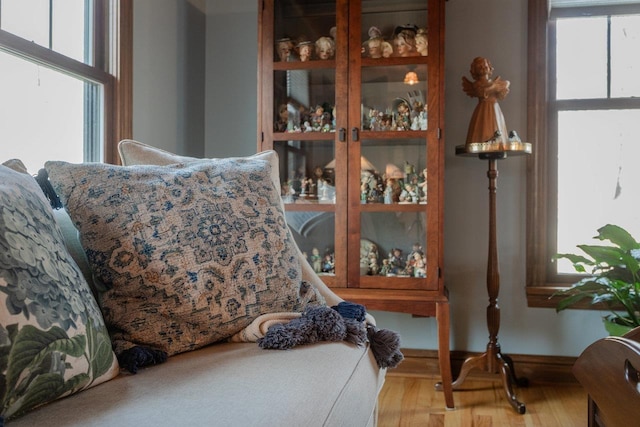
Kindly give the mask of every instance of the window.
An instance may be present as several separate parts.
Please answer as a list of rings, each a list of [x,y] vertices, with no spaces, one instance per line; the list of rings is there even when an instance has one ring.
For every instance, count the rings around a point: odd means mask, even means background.
[[[575,252],[577,244],[592,243],[596,230],[607,223],[623,226],[636,236],[640,236],[640,210],[637,200],[640,193],[640,170],[637,166],[640,151],[640,1],[618,0],[529,0],[529,112],[528,135],[536,144],[529,165],[528,188],[527,251],[527,292],[529,305],[554,307],[557,302],[548,298],[553,292],[576,281],[571,263],[553,262],[554,253]]]
[[[131,135],[131,0],[0,0],[0,108],[0,159],[21,158],[31,173],[37,172],[46,160],[55,159],[73,162],[92,161],[116,162],[116,142]]]

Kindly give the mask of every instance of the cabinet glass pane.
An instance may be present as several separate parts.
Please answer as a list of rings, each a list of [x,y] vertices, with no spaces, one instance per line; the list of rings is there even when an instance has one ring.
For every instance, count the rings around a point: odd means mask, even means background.
[[[424,139],[397,139],[385,140],[363,140],[361,148],[362,157],[361,186],[361,203],[406,204],[426,204],[427,200],[426,147]]]
[[[312,141],[274,141],[274,148],[279,155],[280,167],[280,179],[282,187],[282,195],[285,203],[307,204],[311,203],[322,204],[334,204],[336,192],[335,171],[335,155],[333,141],[316,140]]]
[[[316,273],[320,275],[334,275],[335,271],[334,252],[335,216],[332,212],[314,211],[296,211],[286,211],[286,219],[299,248]]]
[[[274,72],[274,132],[335,132],[335,69],[315,69],[313,70],[290,70]]]
[[[293,62],[299,61],[328,60],[333,59],[335,52],[335,46],[336,6],[335,1],[313,0],[276,0],[274,11],[274,34],[275,38],[274,61]]]
[[[393,277],[426,277],[426,254],[425,247],[426,225],[426,212],[362,212],[361,220],[360,274]]]
[[[375,58],[427,56],[428,51],[427,28],[427,16],[426,1],[401,0],[397,1],[382,0],[362,0],[362,26],[361,33],[362,53],[363,57]]]
[[[418,131],[427,129],[427,84],[427,67],[424,63],[420,65],[406,65],[379,67],[362,67],[362,129],[376,131]]]

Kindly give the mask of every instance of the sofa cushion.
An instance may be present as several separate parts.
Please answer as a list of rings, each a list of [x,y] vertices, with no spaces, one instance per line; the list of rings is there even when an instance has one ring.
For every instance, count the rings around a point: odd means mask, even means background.
[[[125,139],[120,142],[118,146],[119,153],[121,160],[124,165],[167,165],[184,162],[185,163],[190,162],[208,160],[189,157],[182,156],[133,140]],[[298,257],[301,261],[302,275],[304,280],[310,283],[322,296],[328,305],[333,306],[343,301],[325,285],[309,264],[297,245],[295,245],[295,249],[298,253]],[[262,159],[268,161],[271,165],[271,178],[276,189],[280,189],[279,166],[279,159],[277,153],[273,150],[267,150],[256,154],[241,158],[252,159]],[[374,324],[374,319],[368,315],[368,321]],[[281,198],[280,202],[282,210],[284,211],[284,204]],[[220,159],[213,158],[209,160],[215,162]]]
[[[101,313],[82,274],[66,249],[61,232],[54,219],[52,210],[34,178],[24,173],[20,173],[0,165],[0,307],[0,417],[8,419],[18,416],[39,405],[99,384],[116,376],[119,369]]]
[[[257,316],[269,312],[301,310],[314,293],[301,281],[300,264],[293,247],[291,235],[285,223],[279,196],[270,179],[270,163],[259,159],[225,159],[215,162],[196,162],[166,166],[118,166],[103,164],[71,164],[63,162],[48,162],[45,166],[52,182],[80,233],[80,239],[94,274],[110,289],[101,295],[101,305],[117,354],[139,345],[160,350],[170,355],[198,348],[229,337],[248,325]]]
[[[298,347],[289,351],[264,351],[254,344],[221,343],[192,352],[184,353],[169,359],[162,369],[143,369],[135,375],[123,375],[99,387],[41,409],[18,421],[13,427],[44,425],[52,419],[58,427],[85,426],[101,427],[106,426],[223,426],[227,427],[268,426],[301,426],[310,427],[365,426],[373,424],[377,395],[384,379],[385,370],[379,370],[368,347],[356,347],[343,341]]]

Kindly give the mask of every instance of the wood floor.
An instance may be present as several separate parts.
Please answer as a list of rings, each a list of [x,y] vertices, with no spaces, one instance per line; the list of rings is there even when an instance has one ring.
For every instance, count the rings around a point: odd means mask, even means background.
[[[443,393],[434,390],[434,385],[439,378],[435,376],[420,377],[395,374],[391,371],[387,375],[385,384],[381,392],[379,402],[379,427],[409,426],[432,427],[501,427],[505,426],[542,427],[587,427],[587,394],[578,383],[532,383],[527,388],[516,388],[517,399],[526,404],[526,414],[518,415],[507,401],[498,376],[495,381],[488,379],[468,377],[460,390],[454,391],[455,410],[446,410]]]

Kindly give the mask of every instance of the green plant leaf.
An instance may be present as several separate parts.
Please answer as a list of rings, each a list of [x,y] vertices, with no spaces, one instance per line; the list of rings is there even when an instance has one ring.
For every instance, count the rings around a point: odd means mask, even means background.
[[[578,245],[577,247],[584,251],[588,255],[594,259],[597,264],[605,264],[610,266],[614,266],[622,264],[622,258],[625,252],[619,248],[610,246],[586,245]]]
[[[595,265],[593,261],[593,260],[587,258],[583,256],[575,254],[567,254],[561,253],[563,254],[556,254],[554,258],[559,259],[563,258],[567,259],[574,264],[575,268],[576,264]]]
[[[595,238],[602,240],[608,240],[622,249],[622,250],[627,251],[640,248],[640,244],[631,235],[631,234],[621,227],[616,225],[608,224],[598,229],[598,234]]]

